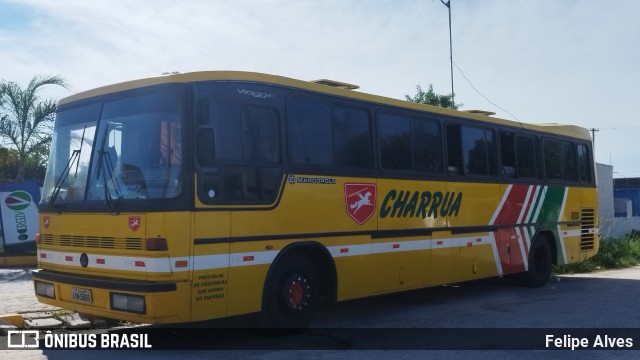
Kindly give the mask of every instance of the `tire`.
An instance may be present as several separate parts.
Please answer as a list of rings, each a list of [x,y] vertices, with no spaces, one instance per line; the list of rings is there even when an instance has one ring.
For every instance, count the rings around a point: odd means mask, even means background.
[[[551,251],[546,236],[537,236],[534,241],[529,254],[528,270],[524,273],[520,274],[519,278],[520,282],[523,286],[538,288],[544,286],[548,281],[550,277],[552,261],[551,256]]]
[[[263,309],[262,314],[264,327],[275,329],[305,329],[311,321],[314,307],[318,299],[319,283],[318,272],[309,256],[300,251],[292,250],[279,259],[275,266],[269,274],[263,294]]]

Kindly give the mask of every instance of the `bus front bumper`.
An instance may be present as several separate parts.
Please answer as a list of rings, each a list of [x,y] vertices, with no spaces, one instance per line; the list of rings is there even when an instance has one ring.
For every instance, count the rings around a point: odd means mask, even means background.
[[[93,316],[143,323],[157,324],[162,323],[180,323],[189,321],[189,301],[190,287],[189,282],[155,282],[120,280],[88,277],[66,274],[44,270],[36,270],[32,272],[36,296],[40,302]]]

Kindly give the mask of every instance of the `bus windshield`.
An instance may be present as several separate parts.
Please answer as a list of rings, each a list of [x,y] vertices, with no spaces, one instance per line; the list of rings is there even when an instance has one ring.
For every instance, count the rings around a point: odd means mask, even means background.
[[[129,97],[82,106],[60,111],[57,116],[50,157],[43,192],[43,202],[48,205],[73,202],[104,202],[108,205],[111,200],[134,200],[174,198],[181,193],[182,146],[181,133],[182,108],[180,98],[173,92],[167,91]]]

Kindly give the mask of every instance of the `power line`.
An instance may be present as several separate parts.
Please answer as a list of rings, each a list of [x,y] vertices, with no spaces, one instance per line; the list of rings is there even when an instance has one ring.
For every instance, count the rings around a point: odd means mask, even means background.
[[[454,62],[453,63],[463,77],[476,92],[481,96],[488,102],[494,106],[505,112],[513,117],[515,120],[520,121],[515,115],[493,102],[486,96],[479,91],[468,78],[458,65]]]

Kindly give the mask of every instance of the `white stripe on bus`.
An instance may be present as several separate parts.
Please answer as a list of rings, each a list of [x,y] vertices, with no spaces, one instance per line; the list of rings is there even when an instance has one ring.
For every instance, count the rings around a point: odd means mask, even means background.
[[[93,269],[102,269],[141,272],[168,273],[183,272],[193,270],[225,269],[223,268],[271,264],[279,254],[279,250],[264,251],[175,257],[160,257],[126,256],[99,254],[88,254],[89,267]],[[490,244],[498,274],[503,274],[500,258],[494,234],[492,231],[486,235],[425,240],[397,241],[378,243],[331,246],[327,248],[334,258],[413,251],[419,251],[452,248],[470,247]],[[48,250],[38,250],[38,260],[42,263],[70,266],[80,268],[80,253],[64,252]],[[526,270],[528,267],[525,247],[529,246],[528,234],[522,227],[516,230],[520,238],[518,242]],[[571,230],[563,231],[558,227],[561,236],[580,236],[580,230]],[[183,264],[179,267],[175,266],[178,262]]]

